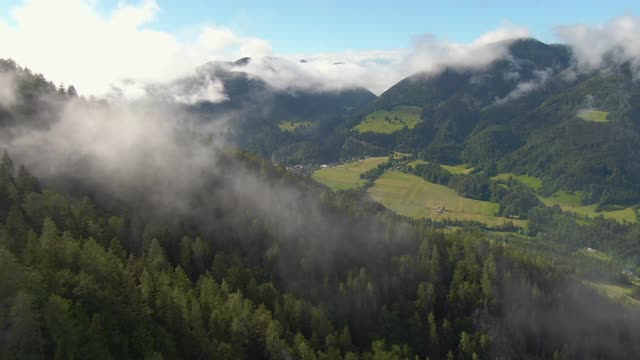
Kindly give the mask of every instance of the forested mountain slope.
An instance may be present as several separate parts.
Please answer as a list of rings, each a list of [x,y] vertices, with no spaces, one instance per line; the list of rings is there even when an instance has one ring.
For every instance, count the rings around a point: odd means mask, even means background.
[[[397,216],[357,191],[331,192],[308,178],[299,177],[245,152],[219,147],[199,121],[182,123],[178,110],[166,119],[148,120],[159,114],[145,107],[140,118],[138,110],[75,97],[72,90],[58,90],[42,78],[13,67],[26,83],[17,87],[42,102],[32,106],[32,97],[20,95],[4,105],[2,143],[9,150],[0,161],[0,348],[1,358],[165,358],[278,359],[549,358],[637,358],[640,349],[633,339],[640,325],[637,308],[611,301],[575,279],[573,269],[559,266],[565,263],[495,241],[474,230],[445,234],[426,222],[416,222]],[[545,227],[542,213],[537,223]]]
[[[201,101],[193,104],[191,110],[202,115],[206,120],[212,116],[223,115],[229,117],[234,127],[230,139],[240,146],[268,158],[272,156],[279,162],[293,163],[320,162],[327,161],[339,157],[339,145],[336,149],[335,143],[344,141],[334,130],[350,114],[376,98],[374,94],[363,88],[338,90],[304,89],[283,89],[272,86],[259,77],[243,71],[245,66],[253,60],[246,58],[232,63],[213,62],[199,67],[193,76],[178,80],[182,87],[199,89],[205,87],[213,79],[220,81],[227,100],[216,103]],[[285,128],[289,124],[300,124],[300,127]]]
[[[353,118],[352,123],[357,124],[367,112],[404,105],[414,105],[422,108],[422,121],[412,129],[406,129],[390,134],[351,131],[350,136],[364,151],[384,153],[394,150],[413,154],[422,159],[448,164],[469,163],[478,169],[531,175],[542,179],[546,194],[562,189],[585,191],[591,202],[601,203],[632,204],[640,200],[640,165],[636,145],[640,139],[637,108],[638,85],[634,71],[629,64],[609,60],[604,68],[587,70],[578,68],[568,47],[544,44],[531,38],[512,42],[509,56],[493,63],[484,69],[448,69],[437,75],[416,74],[402,81],[385,92],[359,116]]]
[[[637,309],[617,305],[564,276],[543,259],[527,257],[486,241],[477,232],[448,236],[400,221],[378,206],[363,201],[356,193],[330,194],[299,193],[307,202],[319,200],[320,214],[299,210],[305,232],[284,233],[257,209],[230,207],[214,188],[204,192],[211,218],[186,217],[179,224],[165,225],[131,203],[118,214],[105,210],[87,198],[75,199],[40,188],[39,182],[22,167],[17,171],[6,155],[0,167],[2,178],[2,235],[0,239],[0,260],[2,267],[1,347],[5,358],[43,357],[48,358],[98,357],[139,358],[342,358],[463,358],[528,357],[625,358],[640,351],[631,339],[639,326]],[[258,181],[282,183],[282,174],[265,163],[233,155],[227,159],[230,172],[239,166],[262,170]],[[319,217],[328,221],[329,229],[316,229]],[[285,180],[295,190],[297,179]]]

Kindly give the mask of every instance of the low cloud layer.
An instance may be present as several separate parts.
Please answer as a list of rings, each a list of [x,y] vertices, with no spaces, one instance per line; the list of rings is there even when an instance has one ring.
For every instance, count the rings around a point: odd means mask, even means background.
[[[42,73],[54,82],[73,83],[82,94],[103,96],[114,92],[129,95],[140,94],[130,87],[134,79],[136,84],[167,81],[190,71],[205,62],[213,60],[223,60],[245,56],[263,56],[271,54],[271,48],[268,42],[258,38],[238,36],[225,27],[211,26],[202,27],[195,38],[185,41],[168,32],[154,30],[151,25],[160,9],[155,0],[143,0],[133,4],[124,2],[105,17],[95,7],[95,1],[85,0],[27,0],[11,11],[11,22],[0,22],[0,57],[14,59],[17,63]]]
[[[527,29],[510,26],[506,26],[487,33],[470,43],[460,43],[452,42],[429,35],[418,36],[413,40],[411,48],[390,50],[348,52],[314,55],[300,54],[286,57],[257,59],[249,64],[238,69],[263,78],[273,86],[283,89],[296,89],[330,91],[356,87],[365,87],[378,95],[405,77],[418,73],[429,75],[435,74],[447,67],[462,69],[473,68],[481,68],[500,58],[506,56],[509,40],[528,36]]]
[[[365,87],[379,94],[403,78],[416,73],[434,74],[446,67],[461,68],[481,68],[495,60],[507,56],[508,40],[530,36],[526,28],[506,24],[467,43],[454,42],[428,34],[415,36],[409,48],[362,51],[348,51],[320,54],[276,54],[268,40],[250,36],[241,36],[218,24],[203,25],[185,37],[155,29],[154,22],[161,9],[156,0],[124,1],[107,14],[100,12],[92,0],[25,0],[12,9],[8,20],[0,23],[0,57],[11,58],[56,82],[73,83],[81,94],[112,97],[139,98],[147,94],[147,87],[160,83],[170,83],[180,77],[190,75],[199,66],[211,61],[230,61],[249,56],[254,60],[241,69],[262,78],[279,89],[330,91],[356,87]],[[616,18],[605,24],[564,26],[556,29],[559,38],[573,47],[577,64],[585,70],[600,67],[609,59],[631,62],[636,68],[640,68],[640,18],[629,15]],[[202,90],[176,95],[176,102],[190,103],[202,100],[225,101],[224,88],[214,79]]]
[[[559,38],[573,48],[577,65],[583,70],[592,70],[602,67],[609,62],[618,63],[629,62],[636,70],[640,70],[640,16],[627,15],[615,18],[606,23],[594,25],[588,24],[582,24],[558,27],[556,31]]]
[[[17,161],[24,164],[43,179],[73,184],[78,181],[107,193],[115,199],[125,200],[135,194],[146,195],[159,208],[170,206],[174,211],[186,210],[188,194],[201,185],[198,174],[208,164],[212,164],[213,153],[209,145],[213,141],[222,147],[223,141],[224,121],[200,122],[184,113],[170,107],[154,104],[113,103],[109,105],[70,99],[61,105],[58,117],[49,120],[50,126],[9,130],[10,136],[0,139],[0,146],[8,150]]]
[[[546,82],[554,73],[553,69],[549,68],[543,70],[538,70],[533,72],[533,79],[518,83],[514,89],[502,98],[496,100],[496,104],[503,104],[519,98],[536,90],[543,86]],[[510,72],[504,77],[510,79],[517,80],[521,76],[516,72]]]
[[[232,120],[219,113],[213,118],[203,119],[175,103],[138,101],[102,102],[53,94],[44,96],[41,100],[53,103],[45,124],[37,121],[30,127],[7,122],[0,132],[0,149],[6,149],[17,164],[23,164],[51,189],[67,191],[77,195],[91,195],[100,205],[125,205],[168,227],[186,219],[204,233],[229,226],[235,226],[251,212],[276,238],[295,243],[305,240],[305,247],[318,254],[308,264],[329,267],[337,249],[362,253],[349,244],[356,237],[372,242],[382,241],[389,230],[386,224],[368,219],[349,220],[326,209],[314,195],[280,177],[270,177],[249,163],[235,160],[227,151],[225,139]],[[392,239],[407,239],[405,224],[393,229],[398,234]],[[281,266],[298,265],[284,257]],[[20,120],[26,122],[38,120],[23,116]],[[16,93],[18,103],[25,101]]]
[[[416,72],[435,73],[445,66],[466,67],[482,66],[505,54],[505,48],[495,42],[528,35],[526,29],[507,26],[483,35],[471,43],[456,43],[426,35],[415,37],[411,48],[386,50],[356,51],[322,54],[274,54],[268,41],[255,37],[239,36],[229,29],[215,24],[201,27],[190,39],[179,38],[174,34],[153,29],[154,20],[161,9],[155,0],[142,0],[134,3],[122,2],[112,11],[105,15],[97,11],[94,0],[27,0],[13,9],[8,22],[0,22],[0,57],[13,58],[18,63],[42,73],[56,83],[73,83],[81,94],[101,96],[136,98],[145,95],[145,87],[155,83],[165,83],[190,73],[198,66],[210,61],[230,61],[244,57],[251,57],[255,60],[245,70],[264,79],[277,88],[328,91],[363,86],[379,94],[401,79]],[[205,93],[180,95],[179,101],[188,102],[211,98],[217,101],[221,100],[219,85],[213,81]]]
[[[5,72],[0,72],[0,106],[5,107],[12,106],[15,102],[15,76],[13,73]]]
[[[423,72],[429,74],[440,72],[444,67],[459,68],[481,68],[500,58],[507,56],[509,40],[530,36],[527,29],[508,25],[486,33],[470,43],[459,43],[443,41],[431,35],[425,35],[418,37],[414,40],[413,46],[405,61],[406,66],[411,73]]]

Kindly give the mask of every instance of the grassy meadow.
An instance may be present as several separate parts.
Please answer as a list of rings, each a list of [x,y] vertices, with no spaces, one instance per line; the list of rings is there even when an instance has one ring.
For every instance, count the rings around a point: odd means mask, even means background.
[[[312,125],[312,123],[308,121],[301,122],[287,121],[282,121],[278,123],[278,127],[279,127],[281,131],[292,132],[294,132],[296,129],[308,127]]]
[[[607,117],[609,113],[609,112],[592,109],[588,110],[583,110],[578,113],[578,117],[586,121],[599,122],[608,122]]]
[[[512,178],[517,181],[518,181],[532,189],[536,191],[542,187],[542,180],[538,178],[532,176],[524,175],[519,175],[511,173],[502,173],[492,178],[492,180],[500,182],[505,182]]]
[[[390,110],[380,110],[367,115],[363,121],[354,128],[360,132],[371,132],[389,134],[399,131],[406,126],[407,128],[412,129],[421,121],[421,114],[422,110],[420,107],[412,106],[398,106]]]
[[[358,176],[364,172],[374,168],[378,165],[387,161],[388,161],[388,157],[373,157],[366,159],[357,161],[332,167],[320,169],[314,172],[313,177],[316,180],[328,186],[334,190],[356,189],[363,185],[366,182]]]
[[[634,209],[629,207],[611,211],[604,211],[596,212],[597,204],[585,205],[581,205],[581,197],[580,192],[575,192],[559,191],[548,197],[543,197],[539,196],[540,200],[547,206],[552,206],[557,205],[561,207],[563,211],[569,211],[581,215],[594,218],[600,215],[606,218],[616,220],[621,222],[625,221],[630,222],[635,222],[637,221]]]
[[[440,166],[455,175],[466,174],[472,173],[471,172],[475,169],[466,164],[452,165],[447,165],[439,164]],[[423,160],[415,160],[408,164],[413,167],[420,164],[426,164],[429,163]]]
[[[508,222],[513,220],[494,216],[498,209],[498,205],[494,203],[464,198],[459,196],[451,189],[442,185],[431,183],[415,175],[405,173],[390,171],[377,180],[369,191],[372,198],[401,215],[417,218],[443,218],[462,220],[473,220],[492,225]],[[439,215],[438,209],[446,210]],[[513,223],[520,223],[516,219]]]
[[[636,305],[640,305],[640,301],[637,300],[631,297],[632,289],[631,287],[617,284],[605,283],[588,281],[584,280],[583,283],[599,291],[607,296],[612,299],[625,303]]]

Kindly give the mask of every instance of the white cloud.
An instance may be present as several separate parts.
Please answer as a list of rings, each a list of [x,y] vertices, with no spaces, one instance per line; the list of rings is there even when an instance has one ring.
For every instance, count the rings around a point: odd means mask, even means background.
[[[192,105],[201,102],[219,103],[228,100],[228,98],[224,92],[224,86],[221,80],[214,78],[212,79],[209,75],[205,75],[200,84],[196,87],[192,86],[188,87],[181,86],[177,84],[173,87],[170,90],[174,101],[184,104],[190,104]]]
[[[6,107],[10,106],[14,104],[16,100],[15,91],[15,74],[11,72],[3,73],[5,72],[0,72],[0,106]]]
[[[506,26],[487,33],[470,43],[457,43],[439,39],[432,35],[425,35],[415,38],[410,49],[381,50],[377,51],[349,51],[325,54],[300,54],[277,58],[257,59],[239,70],[248,72],[267,80],[270,84],[279,88],[295,89],[337,90],[359,86],[364,86],[375,93],[379,94],[405,77],[417,73],[422,73],[428,76],[442,71],[444,67],[463,68],[478,68],[486,66],[497,59],[506,56],[509,40],[528,36],[527,29],[510,26]]]
[[[299,54],[293,55],[288,55],[276,58],[271,57],[254,59],[247,65],[235,68],[235,70],[244,71],[262,78],[274,87],[281,89],[298,89],[324,91],[338,90],[362,86],[379,93],[387,88],[399,79],[397,72],[404,52],[403,50],[389,50],[387,51],[368,51],[333,53],[310,55]]]
[[[182,41],[173,34],[152,29],[151,25],[160,9],[155,0],[144,0],[137,3],[122,3],[108,15],[101,15],[90,0],[27,0],[12,11],[12,23],[0,23],[0,57],[12,58],[22,65],[42,73],[55,82],[73,83],[83,94],[105,95],[113,92],[114,85],[122,93],[128,93],[126,86],[133,78],[138,83],[149,83],[169,80],[189,71],[207,61],[247,56],[262,56],[271,54],[271,48],[267,42],[260,39],[235,35],[230,30],[220,27],[209,26],[201,29],[198,38],[192,41]]]
[[[546,82],[553,74],[553,69],[549,68],[543,70],[538,70],[534,71],[533,76],[535,76],[531,80],[518,83],[515,88],[504,97],[496,100],[496,104],[503,104],[510,101],[521,97],[543,86]],[[513,73],[508,73],[511,77]],[[519,76],[513,78],[515,79],[519,78]]]
[[[558,27],[556,30],[558,37],[572,47],[579,67],[586,70],[596,69],[604,65],[608,59],[619,63],[630,62],[636,69],[640,69],[640,17],[629,15],[617,17],[604,24],[592,25],[583,24]]]
[[[360,51],[348,51],[324,54],[311,54],[279,55],[275,59],[270,43],[261,38],[240,36],[227,28],[219,26],[203,26],[192,39],[180,39],[174,34],[153,29],[153,23],[160,8],[155,0],[141,0],[137,2],[123,2],[108,14],[102,14],[95,8],[95,0],[27,0],[12,10],[12,22],[0,23],[0,57],[13,58],[18,63],[42,73],[54,82],[73,83],[83,95],[138,97],[144,95],[147,85],[162,82],[166,83],[180,76],[191,73],[196,67],[212,60],[233,60],[247,56],[254,59],[244,70],[263,78],[275,87],[287,89],[310,89],[326,91],[363,86],[379,94],[403,78],[418,72],[432,74],[442,70],[446,66],[459,67],[481,67],[506,54],[505,40],[528,35],[527,30],[508,25],[487,33],[469,43],[457,43],[426,35],[415,38],[412,47],[407,49]],[[220,87],[213,82],[200,94],[183,94],[181,100],[190,101],[197,98],[222,100],[219,93]]]
[[[414,39],[413,47],[406,59],[406,64],[411,72],[420,72],[431,74],[441,71],[444,67],[463,68],[481,68],[500,58],[507,56],[509,40],[529,36],[528,29],[507,25],[492,31],[488,32],[469,43],[460,43],[441,40],[432,35],[424,35]]]

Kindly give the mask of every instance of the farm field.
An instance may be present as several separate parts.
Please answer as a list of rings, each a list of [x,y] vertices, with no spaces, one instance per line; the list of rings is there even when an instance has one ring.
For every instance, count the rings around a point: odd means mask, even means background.
[[[493,177],[492,176],[492,180],[497,181],[506,181],[512,178],[520,182],[534,190],[539,190],[542,186],[542,180],[538,178],[532,176],[524,175],[519,175],[511,173],[502,173],[498,175]]]
[[[587,205],[581,205],[580,196],[580,192],[573,192],[559,191],[548,197],[539,197],[544,204],[548,206],[558,205],[565,211],[573,212],[582,215],[593,218],[601,215],[606,218],[619,221],[636,222],[635,210],[632,208],[625,208],[618,210],[596,212],[597,204]]]
[[[285,121],[281,121],[278,125],[281,131],[292,132],[299,128],[304,128],[308,127],[312,125],[312,123],[308,121],[302,122]]]
[[[451,165],[447,165],[439,164],[440,166],[448,171],[454,175],[467,174],[471,173],[474,169],[467,164]],[[417,165],[422,164],[424,164],[429,163],[423,160],[415,160],[408,164],[414,167]]]
[[[372,198],[401,215],[417,218],[444,218],[460,220],[473,220],[492,225],[513,221],[517,225],[524,226],[524,221],[508,219],[494,216],[498,209],[498,205],[493,203],[464,198],[459,196],[451,189],[445,186],[431,183],[415,175],[391,171],[383,174],[369,191]],[[442,214],[438,214],[438,209],[446,209]]]
[[[578,113],[578,117],[586,121],[599,122],[608,122],[607,117],[609,113],[610,112],[595,110],[597,109],[592,109],[590,110],[585,110],[581,111]]]
[[[640,301],[637,300],[631,297],[632,290],[631,287],[614,284],[595,282],[583,280],[584,283],[605,294],[610,298],[626,303],[628,303],[636,305],[640,305]]]
[[[367,115],[363,121],[354,128],[360,132],[371,132],[389,134],[399,131],[406,126],[410,129],[413,129],[421,120],[422,109],[420,107],[412,106],[397,106],[390,111],[386,110],[380,110]]]
[[[333,190],[338,190],[355,189],[363,185],[366,182],[358,176],[364,172],[374,168],[378,165],[387,161],[388,161],[388,157],[374,157],[357,161],[328,168],[319,169],[313,173],[313,178],[318,181],[328,186]]]

